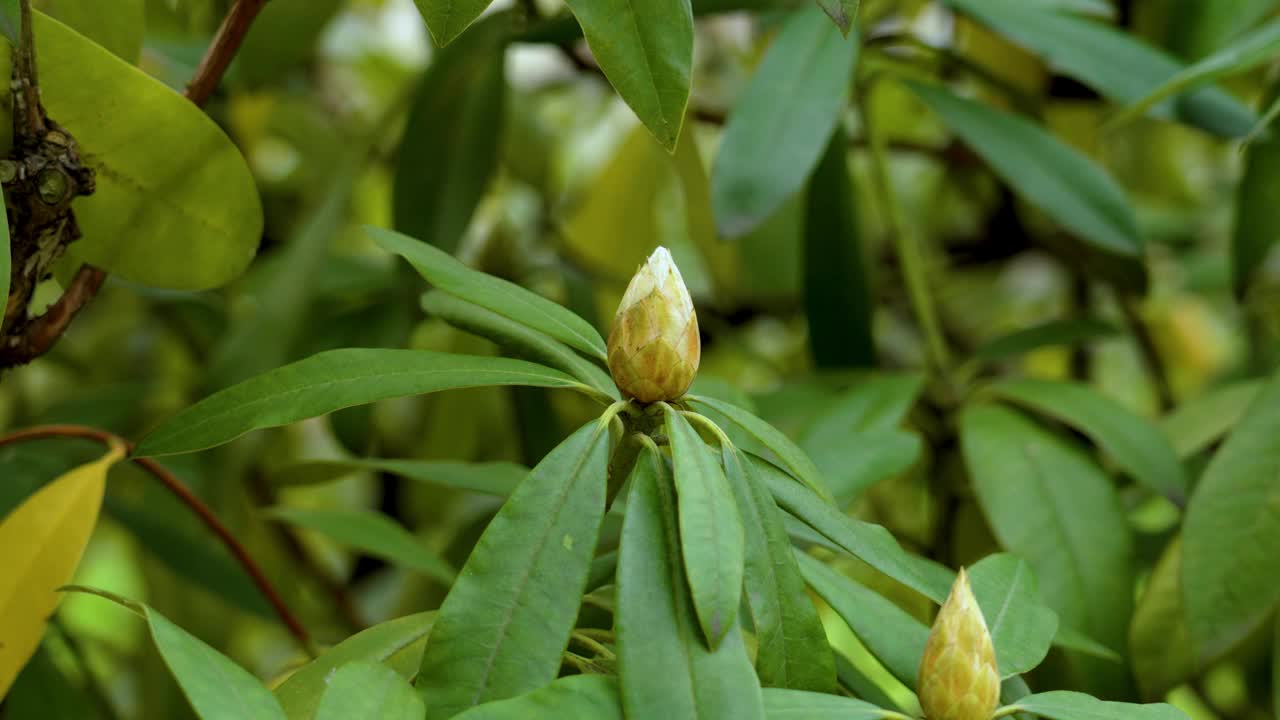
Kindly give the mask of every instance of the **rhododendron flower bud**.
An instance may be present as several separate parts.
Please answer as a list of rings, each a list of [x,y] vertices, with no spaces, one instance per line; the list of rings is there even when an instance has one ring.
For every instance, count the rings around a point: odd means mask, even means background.
[[[623,394],[644,403],[677,399],[685,393],[693,381],[700,362],[700,340],[697,320],[692,301],[680,273],[667,249],[659,246],[632,279],[619,306],[608,341],[608,363],[614,382]]]
[[[991,637],[980,609],[970,587],[967,575],[962,568],[933,625],[919,670],[917,690],[927,720],[988,720],[997,708],[1001,683]]]

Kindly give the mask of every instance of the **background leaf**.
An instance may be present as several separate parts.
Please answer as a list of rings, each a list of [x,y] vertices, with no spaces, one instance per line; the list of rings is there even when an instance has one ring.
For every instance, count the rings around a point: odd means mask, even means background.
[[[1045,658],[1058,628],[1058,619],[1055,613],[1042,603],[1035,577],[1029,565],[1019,557],[1009,554],[995,554],[982,559],[968,570],[973,592],[984,614],[995,648],[1001,677],[1007,677],[1028,672],[1038,666]]]
[[[1187,716],[1181,711],[1168,704],[1137,705],[1126,703],[1103,701],[1082,693],[1059,691],[1026,696],[1018,700],[1016,706],[1051,720],[1135,720],[1187,720]]]
[[[414,0],[425,21],[432,38],[439,47],[447,46],[475,21],[490,4],[490,0]]]
[[[86,2],[82,0],[34,0],[32,4],[34,9],[45,13],[96,43],[131,65],[137,62],[143,45],[146,23],[145,0],[119,0],[109,3]],[[16,44],[16,37],[9,37],[9,41]]]
[[[361,718],[377,718],[381,720],[422,720],[425,716],[425,706],[407,681],[385,666],[374,662],[357,660],[338,668],[332,675],[315,716],[315,720],[357,720]]]
[[[1280,239],[1280,222],[1272,210],[1280,200],[1280,137],[1270,137],[1256,140],[1248,145],[1245,151],[1245,170],[1236,195],[1235,223],[1231,240],[1231,258],[1233,286],[1237,298],[1245,298],[1256,277]]]
[[[514,463],[504,462],[473,463],[454,461],[428,461],[370,458],[306,461],[285,466],[277,470],[272,477],[273,484],[279,486],[304,485],[328,482],[361,470],[384,472],[425,484],[474,492],[501,497],[507,497],[528,473],[530,469]]]
[[[615,679],[609,676],[593,675],[577,675],[560,679],[542,688],[512,699],[488,703],[470,710],[458,716],[459,720],[524,720],[528,718],[555,717],[576,720],[622,720],[623,716]]]
[[[293,507],[276,507],[267,511],[270,516],[298,527],[318,532],[342,545],[385,560],[396,565],[419,572],[448,586],[456,578],[456,571],[436,553],[425,546],[423,542],[384,514],[369,510],[349,509],[309,509]]]

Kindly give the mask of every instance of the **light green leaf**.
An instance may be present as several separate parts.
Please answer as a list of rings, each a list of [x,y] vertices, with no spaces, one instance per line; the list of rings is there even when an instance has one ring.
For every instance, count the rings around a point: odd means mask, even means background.
[[[145,0],[119,0],[109,3],[95,2],[91,0],[34,0],[32,4],[34,9],[45,13],[108,50],[126,62],[132,64],[137,62],[142,48],[146,24]],[[15,42],[16,38],[10,37],[10,42]]]
[[[314,720],[422,720],[425,716],[425,707],[409,683],[385,665],[365,660],[358,660],[339,667],[329,680]]]
[[[306,461],[283,466],[271,475],[272,484],[278,486],[308,485],[329,482],[359,471],[383,472],[433,486],[464,490],[502,497],[507,497],[529,472],[528,468],[518,464],[506,462],[486,462],[474,463],[455,461],[430,461],[369,458],[355,459]]]
[[[617,612],[616,623],[622,703],[629,718],[690,718],[694,717],[763,718],[758,682],[747,656],[738,624],[734,624],[714,652],[703,642],[681,566],[680,547],[674,519],[676,512],[671,476],[666,471],[660,453],[643,449],[631,475],[631,486],[623,528],[617,573]]]
[[[1043,587],[1043,596],[1067,625],[1081,629],[1113,649],[1124,648],[1132,601],[1132,539],[1119,500],[1107,476],[1079,450],[1011,409],[993,405],[977,405],[966,408],[961,417],[961,446],[977,498],[1000,545],[1027,560]]]
[[[1057,71],[1090,86],[1108,99],[1118,103],[1129,103],[1137,100],[1184,67],[1182,63],[1170,55],[1119,29],[1086,19],[1050,11],[1023,0],[947,0],[948,4],[973,17],[1042,58]],[[1249,131],[1256,119],[1248,107],[1218,87],[1199,89],[1178,101],[1159,104],[1151,111],[1155,117],[1182,121],[1223,137],[1240,137]]]
[[[1099,700],[1087,694],[1063,691],[1057,691],[1026,696],[1018,700],[1015,705],[1020,709],[1053,720],[1188,720],[1186,714],[1174,707],[1164,703],[1143,705]]]
[[[616,679],[610,676],[594,675],[576,675],[559,679],[549,685],[516,698],[488,703],[471,709],[457,716],[458,720],[530,720],[536,718],[555,718],[559,720],[624,720]]]
[[[1145,249],[1132,208],[1120,185],[1089,158],[1031,122],[958,96],[943,88],[913,82],[909,85],[917,95],[1016,192],[1085,241],[1108,253],[1140,261]]]
[[[0,223],[0,301],[4,302],[6,307],[8,302],[12,269],[11,238],[6,214],[5,222]],[[2,187],[0,190],[0,204],[4,204],[6,200]],[[0,323],[2,323],[5,315],[4,311],[0,309]]]
[[[0,0],[0,33],[13,45],[20,44],[21,24],[21,17],[20,0]]]
[[[1129,121],[1148,112],[1152,107],[1172,96],[1181,94],[1222,77],[1245,72],[1273,59],[1280,48],[1280,20],[1273,20],[1234,40],[1228,45],[1217,52],[1183,69],[1140,99],[1122,110],[1110,123],[1116,125]]]
[[[1181,404],[1161,420],[1161,429],[1170,440],[1180,458],[1188,458],[1207,448],[1237,425],[1264,385],[1263,381],[1250,380],[1235,383],[1214,389]]]
[[[197,107],[156,80],[50,17],[36,12],[34,22],[42,95],[49,113],[78,140],[82,156],[97,173],[95,194],[75,200],[74,208],[84,237],[67,249],[72,261],[87,262],[125,279],[158,287],[191,290],[216,287],[239,275],[254,257],[262,230],[262,212],[256,185],[241,153],[219,127]],[[7,78],[10,64],[3,62],[0,69]],[[10,123],[9,112],[3,112],[0,122]],[[0,50],[0,57],[8,59],[8,50]]]
[[[426,23],[432,38],[438,47],[445,47],[455,39],[482,14],[492,0],[414,0]]]
[[[863,701],[829,694],[776,688],[766,688],[763,692],[767,720],[813,720],[817,718],[840,718],[840,720],[882,720],[901,716]]]
[[[100,596],[140,615],[147,623],[153,640],[159,653],[198,716],[203,720],[285,720],[285,715],[272,693],[253,675],[199,639],[188,633],[151,608],[106,591],[69,585],[67,589]]]
[[[729,630],[737,624],[737,612],[742,600],[745,547],[744,530],[725,475],[714,456],[687,420],[669,404],[665,409],[665,424],[670,444],[678,501],[677,505],[681,554],[697,617],[710,648],[716,650]]]
[[[473,270],[446,253],[409,237],[379,228],[367,227],[366,232],[387,251],[403,256],[435,287],[546,334],[590,356],[605,360],[607,356],[604,340],[590,324],[564,307],[510,282]]]
[[[861,0],[817,0],[818,4],[839,29],[847,38],[857,19],[857,12]]]
[[[374,511],[357,509],[309,509],[290,507],[276,507],[268,511],[269,516],[299,527],[320,533],[340,544],[403,567],[417,571],[446,585],[452,584],[457,572],[436,553],[425,546],[421,540],[410,533],[386,515]]]
[[[1008,677],[1030,671],[1044,661],[1058,629],[1058,616],[1041,602],[1035,577],[1029,565],[1019,557],[1009,554],[995,554],[987,557],[968,569],[973,593],[983,611],[996,652],[1001,677]]]
[[[506,92],[504,53],[512,22],[510,13],[499,13],[479,23],[458,42],[436,53],[417,90],[406,122],[397,159],[393,192],[395,228],[403,233],[451,253],[456,250],[497,167]]]
[[[1280,601],[1280,574],[1274,572],[1276,557],[1280,557],[1280,518],[1275,509],[1280,506],[1280,454],[1280,373],[1267,383],[1242,420],[1210,461],[1189,503],[1183,528],[1182,584],[1185,609],[1193,647],[1200,662],[1207,662],[1228,651],[1266,620]]]
[[[1063,422],[1084,433],[1125,471],[1146,487],[1169,498],[1179,505],[1184,504],[1188,486],[1185,471],[1169,441],[1152,423],[1084,384],[1025,378],[1010,378],[996,383],[990,387],[997,395]]]
[[[436,617],[435,610],[399,618],[375,625],[348,638],[297,670],[273,691],[284,710],[288,720],[312,720],[331,675],[340,667],[359,660],[387,662],[407,649],[423,645]],[[402,676],[409,680],[417,670],[422,647],[418,647],[418,654],[414,656],[412,666]]]
[[[1189,635],[1183,604],[1183,595],[1180,585],[1182,577],[1182,543],[1180,537],[1174,537],[1169,543],[1155,566],[1138,601],[1130,631],[1130,645],[1134,673],[1145,698],[1160,698],[1192,676],[1198,667]]]
[[[567,5],[579,22],[593,54],[609,81],[659,142],[673,152],[680,136],[690,89],[693,48],[693,21],[690,0],[566,0]]]
[[[391,398],[454,389],[498,385],[527,385],[541,387],[584,387],[563,373],[531,363],[511,359],[409,350],[383,349],[342,349],[324,352],[266,373],[216,393],[178,413],[144,438],[134,453],[142,457],[192,452],[220,445],[253,430],[279,426],[353,406]]]
[[[1253,282],[1280,241],[1280,219],[1274,211],[1280,201],[1280,137],[1269,137],[1251,142],[1245,150],[1245,171],[1237,190],[1235,215],[1231,246],[1232,281],[1237,299],[1245,299]]]
[[[1053,321],[1009,333],[982,345],[973,353],[973,360],[991,362],[1012,358],[1044,347],[1072,346],[1111,337],[1119,334],[1119,329],[1112,324],[1092,318]]]
[[[858,50],[857,38],[845,38],[817,8],[807,7],[796,11],[788,18],[730,114],[712,170],[712,203],[720,234],[733,238],[747,234],[770,216],[790,197],[800,191],[838,125],[839,115],[849,91]]]
[[[605,479],[609,444],[608,433],[598,421],[589,422],[548,454],[516,489],[483,533],[442,605],[416,681],[433,720],[451,717],[471,706],[528,692],[554,681],[576,618],[604,512]]]

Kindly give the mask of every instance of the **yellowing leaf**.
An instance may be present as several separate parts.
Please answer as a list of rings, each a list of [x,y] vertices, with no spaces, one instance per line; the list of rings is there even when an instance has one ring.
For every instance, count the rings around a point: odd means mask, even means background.
[[[70,582],[94,528],[103,496],[107,470],[124,456],[124,447],[115,447],[103,458],[70,471],[32,495],[0,523],[0,548],[4,548],[4,572],[0,574],[0,699],[5,695],[19,672],[37,648],[47,621],[61,600],[57,589]]]

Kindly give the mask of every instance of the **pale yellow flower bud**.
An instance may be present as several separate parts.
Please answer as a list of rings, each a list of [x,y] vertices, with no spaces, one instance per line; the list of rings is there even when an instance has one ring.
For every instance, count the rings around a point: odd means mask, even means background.
[[[926,720],[989,720],[999,704],[1000,679],[992,640],[982,613],[972,592],[966,573],[962,568],[933,625],[919,670],[917,689]]]
[[[677,399],[685,393],[693,381],[700,362],[700,340],[697,320],[692,301],[680,273],[667,249],[659,246],[632,279],[619,306],[608,341],[608,363],[614,382],[623,394],[644,403]]]

